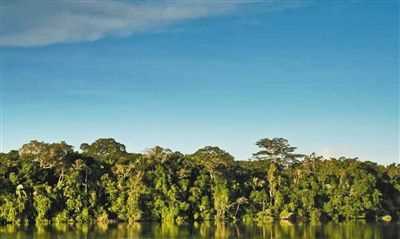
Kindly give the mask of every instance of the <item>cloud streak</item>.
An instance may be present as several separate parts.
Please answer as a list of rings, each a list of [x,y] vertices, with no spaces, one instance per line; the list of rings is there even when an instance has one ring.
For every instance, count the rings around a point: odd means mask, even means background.
[[[128,36],[132,34],[144,32],[173,24],[182,21],[232,13],[242,5],[258,3],[266,10],[273,10],[298,6],[299,2],[295,0],[282,1],[274,0],[265,1],[247,0],[189,0],[162,1],[158,0],[146,1],[137,1],[83,0],[79,1],[75,0],[13,0],[0,3],[0,46],[23,47],[41,46],[59,43],[67,43],[93,41],[110,36]]]

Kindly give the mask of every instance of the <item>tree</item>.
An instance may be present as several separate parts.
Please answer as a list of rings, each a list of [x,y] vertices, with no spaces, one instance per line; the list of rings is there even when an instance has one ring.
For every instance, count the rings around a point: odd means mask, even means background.
[[[89,144],[85,143],[81,144],[80,149],[81,149],[83,154],[87,156],[89,156],[111,165],[115,163],[122,158],[126,157],[127,155],[126,149],[124,145],[120,143],[118,143],[115,139],[111,138],[102,138],[97,140],[93,143],[89,145]]]
[[[196,163],[206,168],[213,178],[216,174],[221,175],[224,171],[233,166],[234,162],[234,157],[225,151],[221,149],[218,147],[211,146],[207,146],[197,150],[193,155],[192,153],[192,157]]]
[[[214,208],[216,212],[215,219],[221,221],[226,219],[226,214],[228,210],[230,205],[229,190],[227,183],[224,179],[220,178],[218,178],[215,182],[213,186],[213,188]]]
[[[51,210],[53,201],[50,195],[51,191],[51,187],[46,185],[39,185],[35,187],[35,190],[33,194],[33,203],[36,210],[36,215],[35,222],[38,224],[47,224],[50,222]]]
[[[258,152],[252,155],[256,158],[262,160],[266,160],[284,165],[284,166],[288,166],[299,162],[299,159],[303,157],[303,155],[294,153],[296,147],[290,146],[287,139],[281,138],[275,138],[271,139],[265,138],[257,141],[256,145],[263,149]]]
[[[59,143],[54,143],[50,144],[42,142],[39,142],[34,140],[27,144],[24,144],[19,151],[19,157],[34,160],[32,161],[39,162],[40,168],[48,168],[57,170],[59,173],[59,183],[63,178],[65,169],[72,163],[73,159],[73,147],[67,144],[63,141]]]

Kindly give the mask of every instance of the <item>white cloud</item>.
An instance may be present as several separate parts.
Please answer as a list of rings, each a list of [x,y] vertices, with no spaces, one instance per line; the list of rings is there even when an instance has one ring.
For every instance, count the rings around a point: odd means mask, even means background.
[[[149,1],[145,0],[137,1],[85,0],[14,0],[0,2],[0,46],[38,46],[59,43],[66,43],[86,41],[94,41],[109,36],[124,36],[169,25],[180,21],[230,13],[236,10],[240,5],[254,3],[261,3],[267,10],[297,6],[299,2],[295,0],[280,1],[276,0],[263,1],[251,0],[183,0],[165,1],[155,0]]]

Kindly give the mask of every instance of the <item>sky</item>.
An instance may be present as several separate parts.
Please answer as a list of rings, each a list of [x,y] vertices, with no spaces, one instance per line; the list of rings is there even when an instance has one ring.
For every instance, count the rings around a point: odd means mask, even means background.
[[[241,160],[249,159],[257,150],[255,142],[262,138],[284,137],[302,153],[315,153],[329,157],[349,156],[385,164],[399,162],[399,2],[395,0],[355,0],[315,1],[311,0],[263,1],[251,0],[213,1],[209,0],[141,1],[81,1],[17,0],[0,2],[0,102],[1,123],[0,152],[16,149],[33,139],[49,142],[64,140],[78,149],[81,142],[90,143],[100,137],[112,137],[126,145],[128,151],[141,152],[156,144],[188,154],[205,145],[217,145]]]

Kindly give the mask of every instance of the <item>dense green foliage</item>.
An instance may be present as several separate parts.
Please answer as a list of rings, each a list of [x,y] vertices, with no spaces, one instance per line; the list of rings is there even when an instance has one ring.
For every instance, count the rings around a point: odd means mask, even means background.
[[[349,158],[327,159],[314,155],[303,155],[295,153],[296,148],[289,145],[286,139],[279,138],[261,140],[256,143],[260,148],[249,161],[237,161],[228,153],[217,147],[209,146],[187,155],[157,146],[142,154],[128,153],[123,145],[112,139],[100,139],[91,144],[82,144],[79,152],[64,142],[52,144],[34,141],[24,145],[18,150],[0,154],[0,223],[4,224],[95,223],[150,221],[158,221],[176,223],[211,220],[254,221],[258,223],[274,220],[302,220],[306,221],[366,219],[398,219],[400,215],[400,164],[385,166],[370,162],[363,162]]]

